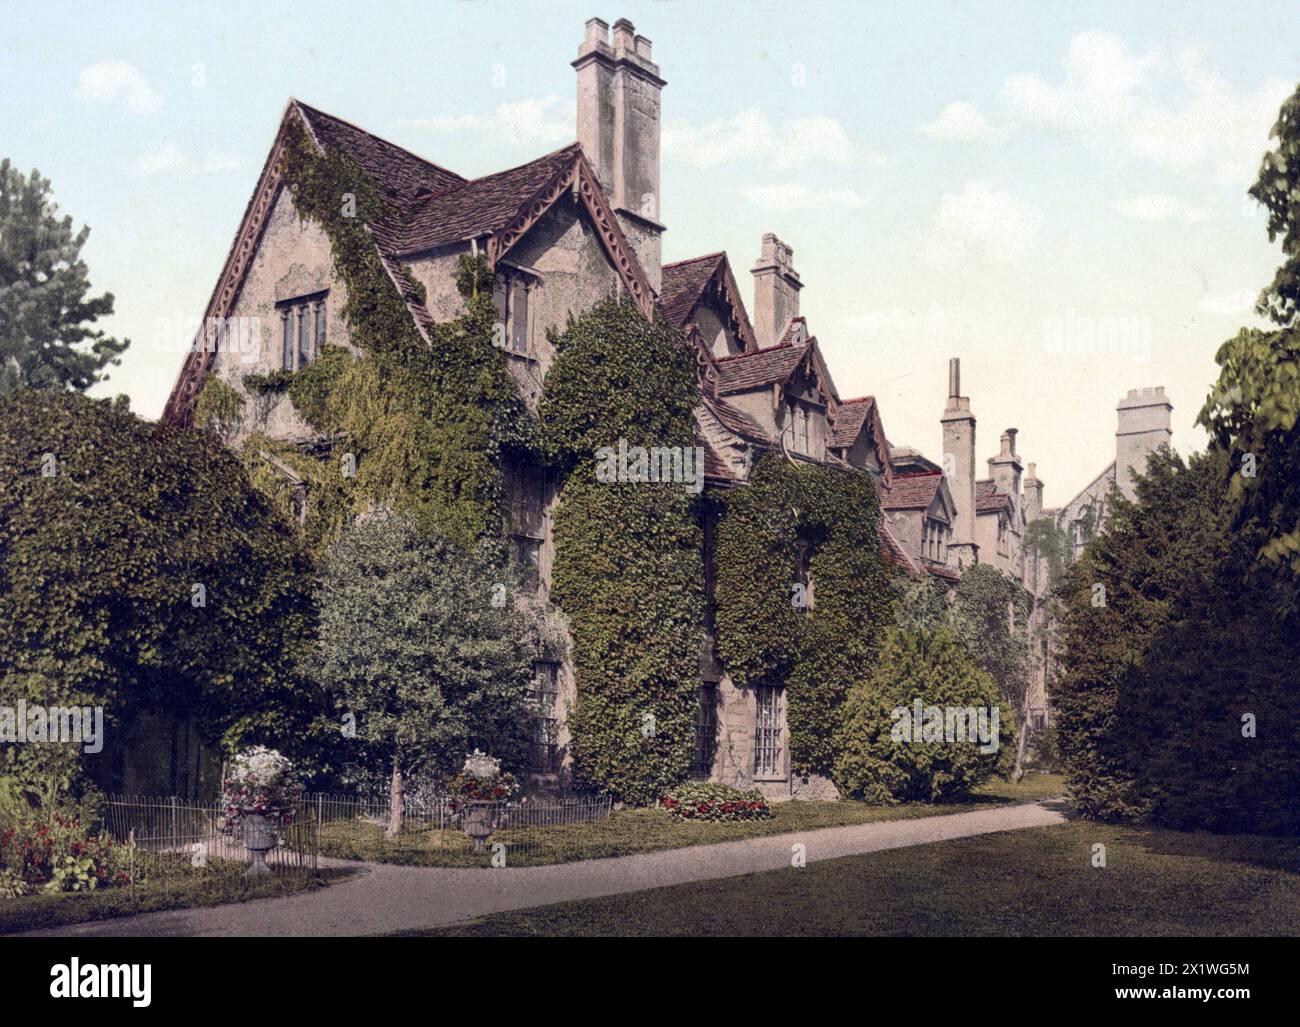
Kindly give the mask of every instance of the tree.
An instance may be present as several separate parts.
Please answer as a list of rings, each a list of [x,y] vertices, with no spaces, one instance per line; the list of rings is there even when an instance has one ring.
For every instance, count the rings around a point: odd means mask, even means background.
[[[958,799],[995,772],[1003,761],[1003,745],[1013,740],[1013,712],[990,677],[968,657],[951,632],[943,627],[916,633],[890,628],[869,677],[851,688],[842,710],[842,725],[837,737],[834,782],[845,796],[870,802],[935,801]],[[985,739],[955,729],[948,737],[949,712],[958,710],[974,713],[974,722],[963,720],[968,729],[984,726]],[[935,723],[929,710],[939,709],[937,735],[931,733]],[[925,712],[920,723],[914,721],[917,701]]]
[[[318,595],[319,619],[318,641],[303,669],[325,687],[346,725],[354,726],[358,764],[368,773],[389,778],[390,814],[385,836],[394,837],[402,826],[404,784],[420,770],[449,775],[469,749],[482,748],[500,758],[507,770],[523,768],[533,719],[527,696],[535,653],[526,617],[507,596],[505,569],[436,535],[423,537],[410,516],[380,512],[349,528],[324,554]]]
[[[1215,357],[1221,369],[1219,378],[1197,420],[1209,430],[1214,445],[1229,455],[1224,474],[1237,527],[1258,524],[1263,530],[1258,556],[1263,565],[1281,571],[1286,588],[1279,597],[1285,610],[1296,610],[1295,578],[1300,577],[1300,390],[1300,336],[1296,323],[1300,293],[1300,86],[1283,104],[1271,134],[1277,144],[1263,156],[1258,178],[1248,193],[1267,208],[1269,241],[1282,240],[1283,261],[1269,286],[1262,291],[1255,309],[1279,326],[1274,332],[1246,328],[1224,343]]]
[[[72,391],[20,389],[0,399],[0,459],[5,485],[0,490],[0,704],[101,705],[114,733],[144,710],[194,717],[206,738],[231,746],[262,741],[298,755],[311,740],[318,704],[291,672],[296,650],[309,637],[309,568],[291,528],[248,483],[236,458],[207,433],[160,426],[132,415],[123,401],[92,400]],[[66,746],[14,746],[3,756],[10,770],[27,779],[53,774],[69,785],[92,757],[73,760]]]
[[[71,216],[57,217],[57,207],[49,196],[51,183],[35,170],[26,178],[6,159],[0,162],[0,396],[21,385],[83,390],[109,376],[100,373],[107,365],[117,365],[130,340],[117,340],[92,327],[100,317],[113,314],[113,294],[91,297],[87,266],[79,255],[90,231],[86,226],[74,235]]]
[[[1136,503],[1117,497],[1106,532],[1094,539],[1066,575],[1062,588],[1060,675],[1054,689],[1059,743],[1071,794],[1082,814],[1102,820],[1141,818],[1149,813],[1149,802],[1138,782],[1139,763],[1159,749],[1158,739],[1140,733],[1153,727],[1150,721],[1124,726],[1124,703],[1135,673],[1160,673],[1161,662],[1151,662],[1151,640],[1168,629],[1178,602],[1190,595],[1217,596],[1216,602],[1230,602],[1232,596],[1223,594],[1219,568],[1228,560],[1233,539],[1222,476],[1226,458],[1221,454],[1194,457],[1189,467],[1175,454],[1161,451],[1150,458],[1146,474],[1136,478]]]

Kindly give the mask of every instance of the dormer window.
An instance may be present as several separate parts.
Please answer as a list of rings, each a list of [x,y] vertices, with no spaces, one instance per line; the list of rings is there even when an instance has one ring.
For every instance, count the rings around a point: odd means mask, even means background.
[[[790,404],[788,408],[787,424],[790,437],[789,447],[794,452],[804,455],[812,456],[811,435],[811,413],[803,403],[796,401]]]
[[[281,319],[282,354],[281,368],[288,371],[297,371],[311,362],[319,355],[326,342],[326,309],[327,291],[285,301],[277,304]]]

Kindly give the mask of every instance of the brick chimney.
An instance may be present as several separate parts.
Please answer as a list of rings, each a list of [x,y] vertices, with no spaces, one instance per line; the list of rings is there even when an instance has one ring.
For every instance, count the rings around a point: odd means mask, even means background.
[[[977,563],[978,545],[975,540],[975,445],[976,419],[971,411],[970,399],[960,395],[960,358],[951,358],[949,362],[948,400],[941,419],[943,438],[943,468],[956,509],[949,549],[959,567],[967,567]]]
[[[1147,458],[1158,449],[1169,445],[1172,437],[1171,424],[1172,404],[1165,395],[1164,386],[1129,390],[1117,405],[1118,425],[1116,436],[1116,481],[1121,493],[1130,500],[1135,498],[1134,477],[1145,473]]]
[[[760,257],[751,270],[754,277],[754,295],[753,326],[759,347],[768,347],[778,342],[789,320],[799,314],[799,292],[803,285],[793,266],[793,249],[771,233],[763,235]]]
[[[598,18],[588,19],[578,57],[572,64],[577,74],[577,137],[601,182],[607,196],[656,293],[661,290],[661,262],[660,179],[661,91],[665,83],[651,57],[651,40],[636,34],[633,23],[624,18],[614,22],[612,44],[609,24]]]

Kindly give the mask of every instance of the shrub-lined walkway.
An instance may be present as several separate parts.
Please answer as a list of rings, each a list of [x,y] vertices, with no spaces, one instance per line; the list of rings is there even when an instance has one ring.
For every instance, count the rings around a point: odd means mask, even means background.
[[[1031,803],[949,815],[880,822],[777,835],[616,858],[550,866],[494,869],[459,869],[360,864],[367,871],[361,878],[308,894],[207,909],[179,910],[71,926],[47,933],[68,936],[105,935],[139,936],[368,935],[436,928],[495,913],[558,902],[612,895],[790,867],[793,845],[803,845],[808,863],[956,838],[1064,823],[1058,804]]]

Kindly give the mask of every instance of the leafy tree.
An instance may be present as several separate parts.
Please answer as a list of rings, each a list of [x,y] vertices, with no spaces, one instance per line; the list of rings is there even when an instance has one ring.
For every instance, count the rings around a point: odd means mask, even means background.
[[[1146,474],[1136,479],[1136,503],[1117,496],[1106,532],[1094,539],[1067,574],[1062,587],[1060,674],[1054,688],[1059,743],[1071,792],[1082,813],[1101,820],[1143,817],[1150,807],[1137,781],[1137,762],[1158,750],[1158,741],[1149,737],[1140,745],[1129,731],[1151,730],[1150,721],[1125,727],[1120,695],[1149,657],[1150,641],[1169,627],[1176,603],[1188,595],[1214,596],[1217,602],[1226,602],[1218,569],[1227,562],[1232,538],[1222,474],[1226,459],[1222,454],[1194,457],[1189,467],[1176,454],[1161,451],[1150,459]],[[1160,673],[1160,663],[1150,663],[1151,673]]]
[[[1300,576],[1300,392],[1300,337],[1296,323],[1300,293],[1300,86],[1282,106],[1270,136],[1277,142],[1263,157],[1258,177],[1248,193],[1267,208],[1269,241],[1282,240],[1283,261],[1269,286],[1262,291],[1256,309],[1280,327],[1272,332],[1246,328],[1224,343],[1215,357],[1222,371],[1197,420],[1209,430],[1214,445],[1229,454],[1225,472],[1237,527],[1258,524],[1263,530],[1258,555],[1264,565],[1285,572],[1286,589],[1280,596],[1284,610],[1296,610],[1295,578]]]
[[[890,628],[868,678],[852,687],[842,709],[842,725],[836,739],[834,782],[845,796],[870,802],[935,801],[959,799],[998,770],[1014,734],[1014,713],[991,678],[977,667],[947,628],[915,633]],[[918,725],[912,721],[917,699],[924,709],[935,706],[944,711],[973,709],[986,711],[984,725],[989,734],[986,746],[954,725],[953,738],[932,736],[926,729],[927,716]],[[993,734],[992,709],[998,709],[997,735]]]
[[[480,747],[501,758],[507,770],[524,768],[532,716],[527,697],[534,651],[526,618],[506,596],[503,568],[438,536],[424,537],[410,516],[378,513],[350,528],[325,551],[317,600],[320,613],[318,641],[303,670],[322,683],[355,735],[358,752],[354,760],[369,774],[388,777],[391,803],[386,836],[392,838],[401,828],[404,784],[418,771],[451,774],[469,749]]]
[[[113,314],[113,295],[89,296],[88,269],[79,254],[90,232],[86,226],[74,235],[71,216],[57,217],[58,208],[50,197],[50,182],[34,170],[26,178],[6,159],[0,162],[0,396],[21,385],[83,390],[109,376],[100,373],[107,365],[117,365],[130,340],[117,340],[92,327],[100,317]]]
[[[245,742],[265,742],[299,755],[309,746],[318,705],[291,673],[295,653],[309,636],[309,567],[290,528],[248,483],[236,458],[208,433],[163,427],[131,415],[123,401],[92,400],[74,392],[20,389],[0,399],[0,462],[6,481],[0,492],[0,704],[103,705],[111,739],[144,710],[193,717],[205,737],[233,747]],[[2,759],[14,774],[28,780],[51,774],[69,784],[99,756],[76,761],[68,746],[13,746]]]

